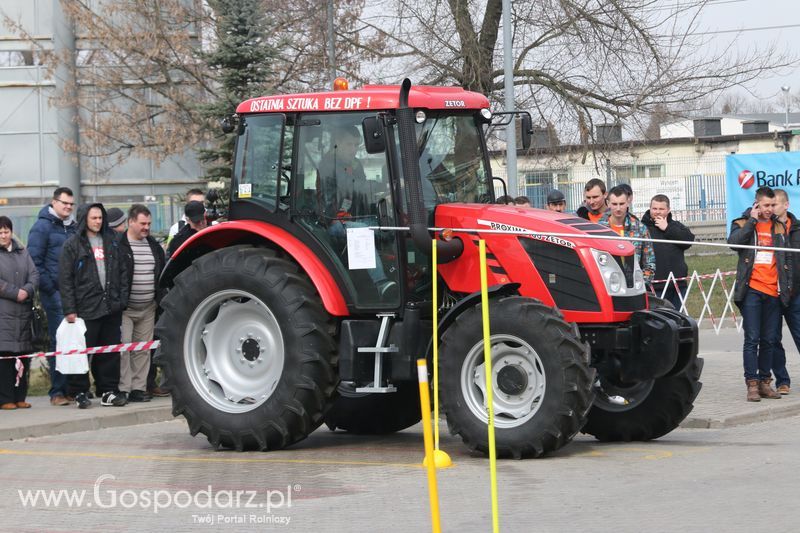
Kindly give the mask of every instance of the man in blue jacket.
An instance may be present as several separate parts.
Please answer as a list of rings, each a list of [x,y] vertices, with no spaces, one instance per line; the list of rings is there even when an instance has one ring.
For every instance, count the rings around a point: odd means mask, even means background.
[[[68,187],[58,187],[54,192],[50,204],[42,207],[37,220],[29,232],[28,241],[28,251],[38,270],[40,279],[40,298],[47,316],[50,341],[50,351],[55,351],[56,331],[63,318],[61,297],[59,290],[59,260],[64,242],[76,232],[76,224],[73,216],[74,200],[73,192]],[[71,403],[65,398],[67,385],[66,377],[55,369],[55,357],[48,357],[51,385],[49,392],[51,404],[59,406]]]

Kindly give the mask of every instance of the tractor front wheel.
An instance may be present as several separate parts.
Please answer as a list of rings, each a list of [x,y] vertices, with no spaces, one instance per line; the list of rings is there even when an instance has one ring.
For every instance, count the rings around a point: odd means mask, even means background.
[[[490,344],[492,373],[491,379],[496,447],[498,456],[519,458],[540,456],[558,449],[568,443],[583,425],[592,402],[593,371],[588,365],[588,347],[581,342],[576,327],[564,321],[558,311],[530,298],[511,296],[490,302],[491,331]],[[488,419],[486,373],[482,327],[481,307],[478,305],[463,312],[445,332],[442,340],[440,361],[443,405],[451,433],[458,434],[469,448],[487,453],[489,449],[487,430]]]

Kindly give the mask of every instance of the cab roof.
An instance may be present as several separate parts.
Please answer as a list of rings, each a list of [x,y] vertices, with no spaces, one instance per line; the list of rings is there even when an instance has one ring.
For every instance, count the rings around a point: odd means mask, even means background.
[[[236,110],[238,114],[269,112],[324,112],[398,109],[399,103],[400,85],[367,85],[360,89],[298,94],[267,96],[249,99],[238,105]],[[413,108],[453,110],[466,109],[475,110],[489,107],[489,101],[484,95],[455,87],[412,86],[409,95],[409,106]]]

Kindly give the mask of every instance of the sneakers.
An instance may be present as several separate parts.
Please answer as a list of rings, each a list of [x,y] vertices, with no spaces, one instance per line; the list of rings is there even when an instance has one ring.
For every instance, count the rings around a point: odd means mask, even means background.
[[[151,396],[143,391],[139,390],[132,390],[128,396],[128,402],[147,402],[151,401]],[[120,394],[125,394],[124,392]]]
[[[53,406],[62,406],[69,405],[70,401],[65,397],[60,395],[57,395],[50,398],[50,404]]]
[[[381,300],[390,301],[395,300],[398,296],[398,287],[396,282],[389,280],[382,280],[375,285]]]
[[[103,394],[101,398],[101,406],[125,406],[128,402],[127,394],[124,392],[116,392],[110,391]]]
[[[790,394],[790,386],[786,384],[781,385],[777,387],[777,392],[782,395],[786,395]]]
[[[89,399],[85,393],[80,393],[75,395],[75,400],[76,404],[79,409],[86,409],[90,407],[93,403]]]

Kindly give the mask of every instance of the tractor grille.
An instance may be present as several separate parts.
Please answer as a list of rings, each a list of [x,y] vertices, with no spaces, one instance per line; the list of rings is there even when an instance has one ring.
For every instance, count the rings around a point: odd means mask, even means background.
[[[600,305],[587,273],[582,264],[576,250],[550,243],[536,240],[526,237],[520,237],[519,240],[548,289],[556,305],[561,309],[581,311],[600,311]]]
[[[616,296],[612,297],[614,311],[621,312],[628,312],[642,310],[646,308],[646,298],[644,293],[639,295],[631,296]]]

